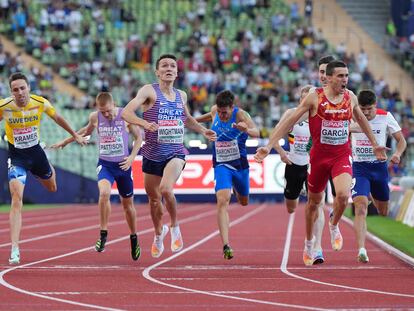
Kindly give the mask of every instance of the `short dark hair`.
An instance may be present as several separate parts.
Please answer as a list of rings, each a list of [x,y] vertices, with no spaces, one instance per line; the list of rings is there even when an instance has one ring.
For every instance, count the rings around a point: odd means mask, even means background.
[[[175,61],[177,61],[177,57],[175,55],[171,54],[163,54],[157,59],[156,64],[156,69],[158,69],[160,61],[163,59],[167,58],[172,59]]]
[[[29,81],[27,77],[21,72],[16,72],[12,74],[11,74],[9,78],[9,85],[11,88],[11,83],[16,80],[21,80],[19,79],[25,80],[28,85],[29,85]]]
[[[331,55],[326,55],[328,56],[324,56],[319,59],[318,63],[318,67],[323,64],[327,64],[335,60],[335,57]]]
[[[342,61],[338,60],[334,60],[334,61],[329,62],[326,69],[326,75],[328,76],[332,76],[334,72],[335,68],[347,68],[347,64]]]
[[[230,107],[232,106],[234,102],[235,96],[230,90],[223,90],[217,94],[215,102],[218,108],[219,107]]]
[[[362,106],[370,106],[376,103],[377,101],[376,95],[374,91],[368,89],[366,90],[361,90],[358,94],[357,99],[358,97],[358,104]]]

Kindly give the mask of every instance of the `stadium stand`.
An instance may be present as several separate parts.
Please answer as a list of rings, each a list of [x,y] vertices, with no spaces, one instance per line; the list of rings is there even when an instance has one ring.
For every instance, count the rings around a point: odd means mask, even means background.
[[[180,71],[177,86],[186,90],[189,95],[189,106],[194,116],[207,111],[216,93],[226,87],[239,95],[239,104],[251,114],[261,129],[262,138],[266,138],[270,129],[279,119],[283,112],[298,101],[298,88],[305,84],[317,84],[316,61],[322,55],[333,53],[342,58],[349,64],[351,73],[349,87],[356,92],[361,88],[374,88],[381,99],[380,106],[395,112],[407,138],[414,137],[411,101],[389,86],[392,81],[383,79],[377,75],[375,80],[369,66],[362,66],[364,53],[354,54],[342,49],[340,45],[329,45],[325,39],[325,33],[301,18],[302,7],[279,0],[235,1],[193,1],[187,0],[171,1],[134,0],[128,1],[56,1],[44,0],[10,2],[8,10],[1,10],[0,32],[32,57],[40,61],[54,72],[89,96],[81,100],[56,91],[48,73],[38,75],[35,68],[26,68],[33,78],[32,90],[48,97],[72,123],[77,129],[85,123],[94,96],[100,91],[110,90],[119,104],[123,106],[134,96],[139,86],[154,81],[153,60],[162,53],[170,52],[178,54]],[[65,152],[49,152],[52,162],[93,178],[96,149],[93,145],[82,149],[71,145]],[[51,126],[49,121],[45,119],[43,133],[44,143],[49,144],[63,137],[64,133]],[[1,77],[3,84],[0,90],[2,96],[8,93],[6,76],[17,69],[8,62],[17,57],[9,55]],[[186,142],[199,137],[191,132],[186,138]],[[407,159],[408,168],[413,164]]]

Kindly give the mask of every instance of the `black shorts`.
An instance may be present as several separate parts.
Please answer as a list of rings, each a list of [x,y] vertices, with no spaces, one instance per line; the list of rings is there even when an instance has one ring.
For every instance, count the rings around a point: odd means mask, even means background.
[[[23,168],[31,172],[35,176],[42,179],[49,179],[52,175],[52,170],[50,164],[44,151],[42,147],[38,144],[34,146],[28,148],[22,149],[15,148],[12,144],[9,143],[9,157],[11,162],[11,166],[15,166]]]
[[[284,193],[285,198],[291,200],[296,200],[299,196],[304,184],[307,190],[307,171],[308,165],[304,165],[302,166],[294,164],[286,165],[285,170],[285,176],[286,184],[285,188]]]
[[[160,162],[150,160],[144,157],[143,156],[142,171],[145,173],[162,177],[163,176],[163,172],[165,168],[169,161],[175,158],[177,158],[181,159],[185,161],[185,155],[176,155],[164,161],[160,161]]]

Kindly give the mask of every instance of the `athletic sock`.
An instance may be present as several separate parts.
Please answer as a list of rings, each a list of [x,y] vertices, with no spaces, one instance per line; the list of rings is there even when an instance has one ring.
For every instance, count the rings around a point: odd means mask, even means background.
[[[103,240],[103,239],[105,240],[107,239],[108,231],[106,230],[100,230],[100,239]]]

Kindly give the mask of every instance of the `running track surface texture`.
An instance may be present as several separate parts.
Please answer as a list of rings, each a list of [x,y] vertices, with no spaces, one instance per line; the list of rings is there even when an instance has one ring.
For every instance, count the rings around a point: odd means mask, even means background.
[[[179,215],[185,246],[181,252],[173,254],[170,249],[170,234],[166,237],[164,254],[157,260],[149,255],[154,233],[147,205],[137,205],[139,238],[142,249],[142,257],[136,262],[131,260],[128,232],[121,206],[113,206],[106,250],[102,253],[95,252],[93,246],[98,236],[98,208],[94,205],[78,205],[55,209],[25,211],[23,215],[23,227],[20,247],[22,259],[20,266],[10,266],[7,261],[10,249],[7,214],[0,214],[0,310],[7,310],[230,310],[414,310],[414,267],[396,257],[370,240],[367,244],[371,261],[366,265],[356,261],[356,243],[352,227],[341,220],[341,229],[344,236],[344,248],[339,252],[334,252],[330,246],[328,228],[324,228],[323,246],[326,262],[322,265],[305,267],[302,261],[304,234],[304,217],[303,204],[299,207],[295,214],[289,215],[282,204],[264,203],[242,207],[232,204],[229,211],[231,221],[230,240],[236,256],[231,260],[223,260],[222,255],[222,246],[217,230],[215,204],[179,204]],[[169,220],[166,213],[163,219]]]

